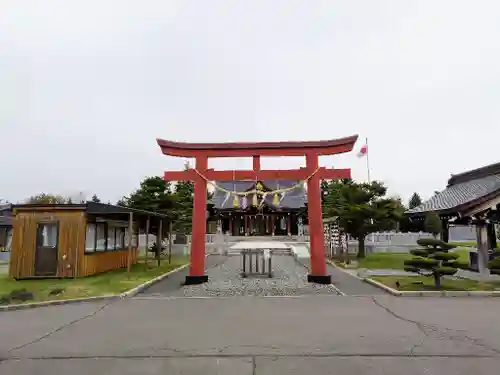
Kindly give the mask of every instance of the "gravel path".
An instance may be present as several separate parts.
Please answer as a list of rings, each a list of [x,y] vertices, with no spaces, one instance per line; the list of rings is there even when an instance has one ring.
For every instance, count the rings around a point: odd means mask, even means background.
[[[300,264],[290,255],[273,255],[273,278],[255,277],[242,278],[240,274],[242,270],[242,256],[236,255],[227,257],[223,261],[208,269],[209,282],[199,285],[184,286],[174,291],[170,289],[162,293],[155,287],[155,293],[147,293],[154,295],[161,295],[195,297],[209,297],[218,296],[222,297],[250,295],[255,296],[289,296],[323,294],[338,295],[336,289],[331,285],[320,285],[307,282],[307,268]]]

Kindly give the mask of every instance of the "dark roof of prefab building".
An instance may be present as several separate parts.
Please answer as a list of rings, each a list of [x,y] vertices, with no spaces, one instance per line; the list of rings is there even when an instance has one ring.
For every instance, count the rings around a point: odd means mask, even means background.
[[[271,195],[266,196],[265,201],[268,206],[272,208],[286,208],[297,209],[305,207],[307,201],[306,190],[301,186],[287,192],[278,206],[273,205],[273,196]],[[222,188],[230,191],[243,192],[247,191],[255,186],[255,181],[216,181],[215,184]],[[211,201],[216,209],[233,209],[233,202],[232,197],[223,204],[227,194],[223,191],[216,189],[211,200]],[[270,191],[279,189],[292,187],[298,183],[298,181],[284,180],[274,181],[276,180],[266,180],[260,182]]]
[[[148,216],[165,218],[168,216],[162,213],[141,210],[114,205],[89,201],[84,203],[74,204],[46,204],[42,203],[38,204],[26,204],[14,205],[13,208],[20,209],[40,208],[55,209],[80,209],[87,212],[88,214],[97,215],[116,215],[133,213],[134,215],[144,217]]]
[[[6,216],[0,216],[0,227],[8,227],[8,228],[12,227],[12,217]]]
[[[12,204],[4,204],[0,205],[0,227],[12,227],[12,219],[11,214],[12,208]]]
[[[448,181],[448,185],[446,189],[436,194],[421,205],[405,212],[409,214],[423,214],[427,212],[448,213],[455,213],[496,197],[500,195],[500,163],[490,165],[469,171],[456,175],[452,175]]]

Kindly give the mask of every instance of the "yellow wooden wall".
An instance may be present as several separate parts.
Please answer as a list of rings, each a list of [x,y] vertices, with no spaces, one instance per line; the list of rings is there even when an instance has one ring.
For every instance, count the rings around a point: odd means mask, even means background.
[[[119,268],[123,268],[127,267],[128,250],[119,250],[121,251],[98,252],[84,255],[78,275],[81,276],[87,276]],[[132,251],[132,264],[137,263],[137,250],[135,247]]]
[[[44,208],[15,208],[13,222],[13,237],[9,276],[19,279],[34,277],[34,264],[35,258],[37,222],[58,221],[59,225],[58,240],[58,264],[56,277],[74,277],[74,271],[77,270],[76,277],[87,276],[119,268],[127,267],[128,250],[101,252],[85,254],[86,214],[82,209],[66,209],[58,208],[54,209]],[[136,264],[138,251],[135,247],[132,252],[132,264]]]
[[[13,234],[11,260],[10,269],[9,273],[11,277],[18,278],[34,277],[34,265],[36,246],[36,239],[37,223],[42,222],[58,221],[59,225],[58,242],[58,258],[57,277],[72,277],[75,269],[76,259],[80,257],[80,251],[84,248],[85,240],[85,215],[83,210],[71,209],[72,210],[54,209],[50,210],[46,209],[32,209],[28,210],[20,208],[14,210],[13,225]]]

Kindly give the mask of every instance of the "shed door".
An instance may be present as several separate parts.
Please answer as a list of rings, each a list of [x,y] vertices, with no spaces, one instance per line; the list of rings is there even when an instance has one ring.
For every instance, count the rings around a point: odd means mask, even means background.
[[[37,235],[35,259],[35,276],[54,276],[57,274],[58,258],[58,227],[57,222],[52,222],[50,223],[41,223],[37,224]]]

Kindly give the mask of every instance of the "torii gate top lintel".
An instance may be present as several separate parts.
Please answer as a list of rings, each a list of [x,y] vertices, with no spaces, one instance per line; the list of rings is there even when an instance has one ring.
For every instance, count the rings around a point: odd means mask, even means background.
[[[194,157],[198,156],[215,157],[240,157],[263,156],[303,156],[310,153],[321,155],[330,155],[351,152],[358,138],[358,134],[353,136],[331,140],[315,141],[307,141],[301,142],[297,141],[244,143],[240,142],[232,143],[191,143],[177,142],[161,139],[156,139],[164,155],[183,157]]]

